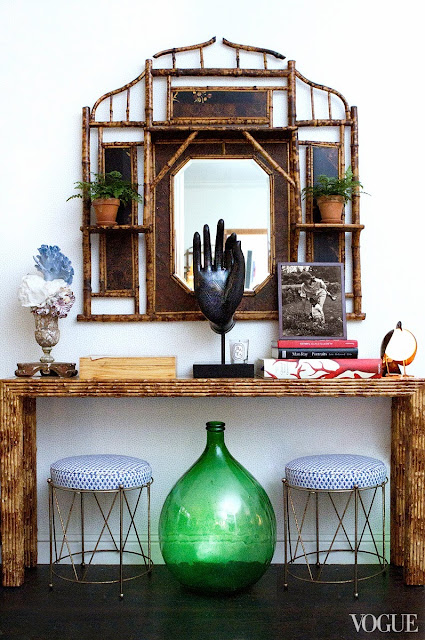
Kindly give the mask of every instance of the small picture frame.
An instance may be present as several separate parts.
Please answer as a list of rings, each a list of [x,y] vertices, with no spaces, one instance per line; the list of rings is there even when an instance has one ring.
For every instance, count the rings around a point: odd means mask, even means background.
[[[319,339],[347,339],[344,275],[344,265],[340,263],[278,263],[278,298],[279,320],[279,339],[288,339],[312,338]]]

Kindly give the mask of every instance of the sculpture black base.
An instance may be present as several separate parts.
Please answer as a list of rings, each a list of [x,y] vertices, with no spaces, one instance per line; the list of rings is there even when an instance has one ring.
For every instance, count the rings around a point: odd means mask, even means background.
[[[205,364],[193,364],[193,378],[254,378],[254,364],[243,363],[239,364],[222,364],[209,363]]]

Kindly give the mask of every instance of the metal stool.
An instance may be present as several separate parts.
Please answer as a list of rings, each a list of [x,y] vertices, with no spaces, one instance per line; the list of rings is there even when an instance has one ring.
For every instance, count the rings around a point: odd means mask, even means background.
[[[152,571],[150,531],[150,486],[153,480],[151,466],[145,461],[137,458],[119,455],[84,455],[61,459],[51,465],[49,480],[50,587],[53,588],[53,575],[65,580],[83,583],[120,583],[120,597],[123,598],[123,582],[137,578]],[[88,579],[87,574],[92,565],[95,554],[101,552],[114,552],[119,554],[119,577],[114,579],[96,580]],[[85,513],[88,499],[93,504],[96,514],[100,514],[101,530],[93,549],[85,550]],[[143,571],[129,577],[123,575],[123,553],[130,553],[142,558],[144,567]],[[144,501],[147,525],[147,553],[144,552],[136,524],[136,516],[140,518]],[[147,495],[146,501],[141,498],[144,490]],[[106,537],[108,542],[107,548],[102,548]],[[129,550],[130,542],[136,550]],[[81,560],[79,567],[76,560],[79,556]],[[129,540],[132,532],[133,541]]]
[[[295,459],[286,465],[283,484],[284,522],[284,585],[288,588],[288,574],[298,579],[321,583],[354,583],[354,597],[358,597],[358,582],[373,577],[385,571],[387,564],[385,557],[385,487],[387,480],[386,466],[379,460],[359,455],[339,454],[305,456]],[[324,579],[330,553],[351,551],[354,555],[354,571],[350,579]],[[329,510],[326,519],[336,518],[336,529],[328,547],[321,550],[320,539],[321,511],[326,501]],[[381,489],[382,529],[382,551],[379,550],[371,525],[370,517],[377,498],[378,489]],[[378,569],[367,575],[359,576],[358,553],[367,553],[378,559],[379,564]],[[311,510],[314,515],[314,533],[306,532]],[[370,533],[372,550],[365,550],[365,532]],[[350,524],[355,533],[349,534],[350,529],[348,520],[354,516],[354,522]],[[308,560],[312,554],[315,558],[315,564]],[[340,537],[345,546],[339,549]],[[297,500],[302,503],[301,509],[295,504]],[[301,558],[305,559],[305,563],[295,563]]]

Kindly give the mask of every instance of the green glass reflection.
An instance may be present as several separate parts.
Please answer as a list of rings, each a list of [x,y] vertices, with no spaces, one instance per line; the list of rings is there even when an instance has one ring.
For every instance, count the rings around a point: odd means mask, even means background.
[[[224,422],[207,422],[207,444],[203,453],[191,468],[180,478],[167,497],[162,508],[159,525],[159,536],[162,555],[169,569],[182,584],[190,588],[207,592],[230,593],[254,584],[263,574],[271,562],[276,542],[276,520],[272,505],[265,491],[255,479],[229,452],[224,442]]]

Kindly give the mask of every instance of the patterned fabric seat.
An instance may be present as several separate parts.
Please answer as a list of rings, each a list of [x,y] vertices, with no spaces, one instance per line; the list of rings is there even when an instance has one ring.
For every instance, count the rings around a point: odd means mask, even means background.
[[[121,486],[127,488],[142,486],[148,484],[152,477],[152,469],[148,462],[138,458],[121,455],[107,454],[97,454],[95,455],[85,455],[69,457],[57,461],[50,466],[51,479],[54,485],[61,487],[79,490],[99,491],[116,490]]]
[[[384,463],[377,459],[359,455],[341,454],[320,455],[301,457],[293,460],[286,465],[286,481],[293,486],[312,489],[333,490],[349,490],[355,487],[364,488],[382,484],[386,479],[387,471]]]

